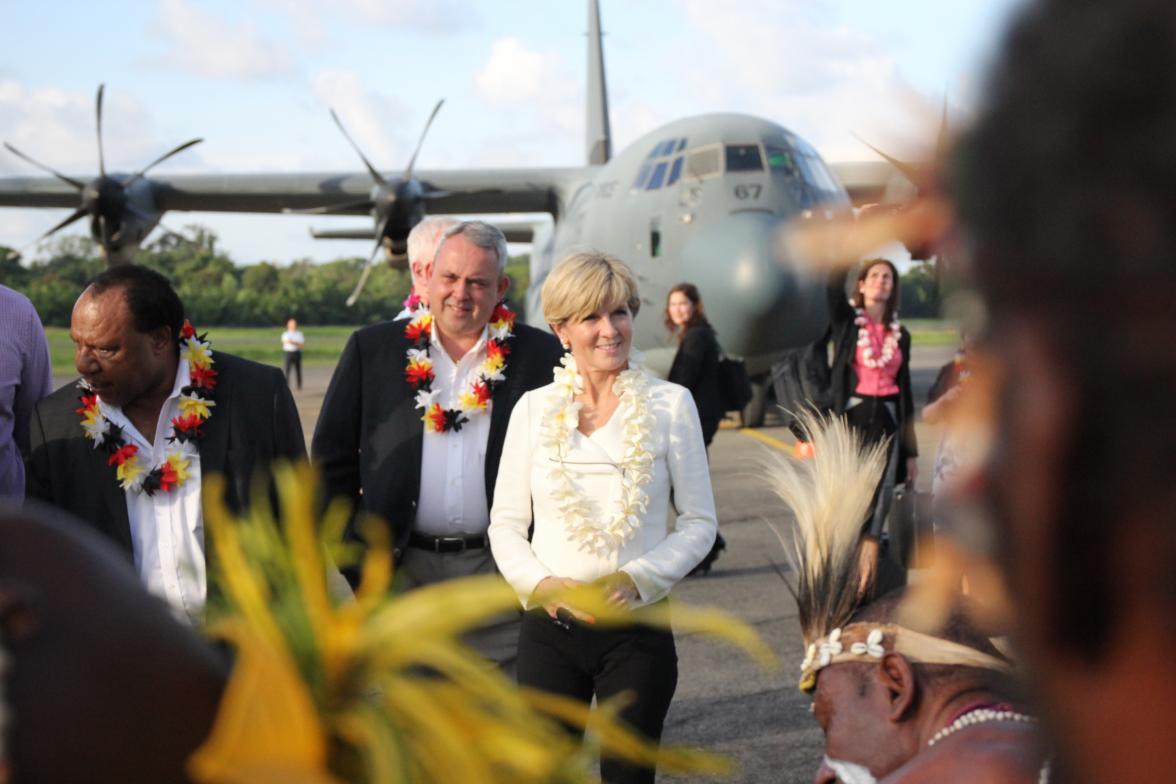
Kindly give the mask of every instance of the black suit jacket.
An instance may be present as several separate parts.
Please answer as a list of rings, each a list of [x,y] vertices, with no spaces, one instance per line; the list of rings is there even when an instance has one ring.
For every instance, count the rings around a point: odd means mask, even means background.
[[[721,399],[718,374],[720,347],[713,328],[706,324],[697,324],[687,329],[683,336],[669,373],[668,380],[686,387],[692,394],[700,417],[722,417],[724,413]]]
[[[286,382],[279,370],[217,351],[213,359],[218,373],[212,415],[203,426],[205,436],[198,442],[202,478],[219,472],[227,478],[226,501],[235,512],[247,505],[254,473],[276,459],[306,460],[306,451],[300,421]],[[31,424],[31,446],[26,468],[26,496],[66,510],[118,544],[131,557],[133,553],[125,493],[116,482],[115,467],[107,464],[107,452],[85,437],[78,413],[80,390],[71,382],[38,403]],[[212,554],[212,547],[205,546],[206,558]]]
[[[350,337],[328,388],[312,441],[313,460],[321,470],[329,498],[346,497],[359,509],[383,518],[391,527],[397,551],[402,550],[413,527],[419,494],[424,425],[415,403],[416,394],[405,378],[406,354],[411,345],[404,333],[408,320],[397,320],[360,329]],[[525,392],[549,384],[563,351],[550,333],[516,323],[504,379],[493,391],[485,466],[485,479],[488,507],[492,505],[503,440],[513,406]]]

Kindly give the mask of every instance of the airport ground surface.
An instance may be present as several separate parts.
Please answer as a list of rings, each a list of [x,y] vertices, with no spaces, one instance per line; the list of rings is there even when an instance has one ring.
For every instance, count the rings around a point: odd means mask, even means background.
[[[727,427],[719,431],[711,448],[712,476],[720,525],[728,548],[708,576],[687,579],[675,591],[675,601],[721,608],[753,625],[780,658],[777,670],[766,673],[743,654],[723,644],[689,635],[678,635],[680,681],[665,731],[665,741],[709,748],[731,756],[739,766],[735,782],[809,783],[822,754],[821,735],[808,710],[809,701],[795,689],[802,648],[794,604],[775,568],[785,565],[781,546],[766,521],[787,532],[788,521],[757,471],[762,454],[792,443],[788,431],[771,418],[766,427],[750,432]],[[313,365],[305,370],[303,390],[294,392],[308,442],[333,368]],[[920,407],[938,368],[952,357],[952,346],[915,347],[911,367],[915,399]],[[918,424],[920,489],[928,485],[938,434],[934,427]],[[713,780],[659,776],[659,781],[684,783]],[[70,380],[65,376],[54,379],[60,384]]]

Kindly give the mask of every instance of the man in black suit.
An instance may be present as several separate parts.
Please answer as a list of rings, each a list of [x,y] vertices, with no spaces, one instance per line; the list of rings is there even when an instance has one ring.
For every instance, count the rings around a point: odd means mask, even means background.
[[[500,230],[478,220],[455,224],[445,232],[428,284],[429,313],[363,328],[351,336],[330,383],[314,435],[312,454],[322,471],[329,495],[349,498],[362,511],[379,516],[391,527],[400,586],[413,587],[456,577],[496,571],[486,535],[503,440],[513,406],[523,393],[549,383],[562,351],[553,335],[512,321],[499,307],[510,282],[505,275],[506,241]],[[475,635],[472,642],[486,656],[508,666],[514,657],[518,630],[513,621]],[[505,367],[498,367],[495,356],[504,358]]]
[[[209,349],[185,322],[182,302],[164,276],[143,267],[131,265],[109,269],[92,280],[78,300],[71,317],[71,336],[76,346],[75,363],[85,389],[69,384],[38,403],[31,424],[31,447],[26,473],[26,496],[62,508],[113,540],[132,558],[146,588],[169,602],[177,614],[196,621],[202,613],[207,590],[207,553],[204,537],[201,478],[223,473],[227,480],[226,501],[233,510],[247,505],[254,474],[275,460],[305,460],[306,454],[299,418],[282,374],[278,370]]]

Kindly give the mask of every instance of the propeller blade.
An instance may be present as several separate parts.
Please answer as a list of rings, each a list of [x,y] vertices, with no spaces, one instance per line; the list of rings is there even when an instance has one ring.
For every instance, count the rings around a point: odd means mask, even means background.
[[[108,265],[111,266],[121,262],[115,260],[115,250],[111,245],[112,236],[109,230],[108,222],[105,216],[98,214],[97,219],[99,226],[99,236],[105,259]]]
[[[944,96],[941,119],[936,144],[936,161],[938,165],[944,165],[946,158],[947,152],[950,142],[948,120],[948,101],[946,91]]]
[[[8,149],[11,153],[42,170],[71,185],[80,191],[84,189],[84,184],[72,178],[60,173],[48,166],[39,162],[24,154],[7,142],[4,142],[4,147]]]
[[[55,233],[65,228],[88,214],[88,211],[83,207],[79,207],[66,218],[43,234],[28,247],[33,247]]]
[[[915,185],[919,185],[924,179],[924,174],[918,166],[898,159],[880,150],[876,147],[855,134],[856,138],[889,163]]]
[[[203,142],[203,138],[196,138],[178,146],[155,160],[142,169],[127,180],[122,184],[124,189],[128,187],[134,182],[143,177],[150,169],[163,162],[175,155],[195,145]]]
[[[340,213],[346,213],[356,209],[370,210],[373,205],[370,197],[365,199],[318,207],[297,209],[295,208],[283,208],[283,214],[305,215],[331,214]]]
[[[435,106],[426,123],[416,147],[403,176],[404,181],[411,179],[417,157],[423,144],[425,138],[434,119],[444,103],[444,99],[440,99]]]
[[[97,92],[96,105],[96,122],[100,176],[105,177],[106,175],[104,161],[104,157],[102,133],[102,120],[103,106],[104,84],[100,84]]]
[[[354,305],[363,289],[370,274],[371,270],[372,264],[381,247],[384,234],[388,219],[386,218],[381,221],[377,227],[375,236],[376,238],[375,245],[365,264],[358,282],[355,288],[346,301],[346,305],[350,307]]]
[[[333,108],[329,111],[337,126],[351,145],[367,168],[376,185],[389,185],[384,178],[369,161],[347,131]]]

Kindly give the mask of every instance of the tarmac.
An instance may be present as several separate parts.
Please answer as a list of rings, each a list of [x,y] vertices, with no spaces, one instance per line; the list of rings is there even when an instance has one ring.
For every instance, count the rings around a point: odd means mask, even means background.
[[[710,451],[711,471],[719,522],[728,547],[708,575],[685,579],[674,591],[674,602],[719,608],[753,625],[778,657],[778,668],[765,672],[745,654],[723,643],[693,635],[678,634],[679,684],[667,721],[663,742],[704,748],[729,756],[738,767],[730,781],[795,783],[810,782],[823,754],[823,738],[809,711],[810,700],[796,689],[803,648],[796,620],[796,608],[780,574],[788,575],[784,551],[773,527],[787,537],[791,521],[762,479],[763,458],[773,450],[788,450],[794,439],[772,414],[764,428],[744,430],[727,421],[714,439]],[[306,367],[303,388],[294,392],[308,446],[333,367]],[[921,407],[938,368],[952,357],[953,346],[914,348],[912,360],[912,383],[917,406]],[[920,450],[918,486],[928,490],[939,433],[936,428],[920,423],[916,426]],[[712,782],[713,778],[658,775],[658,782]]]

